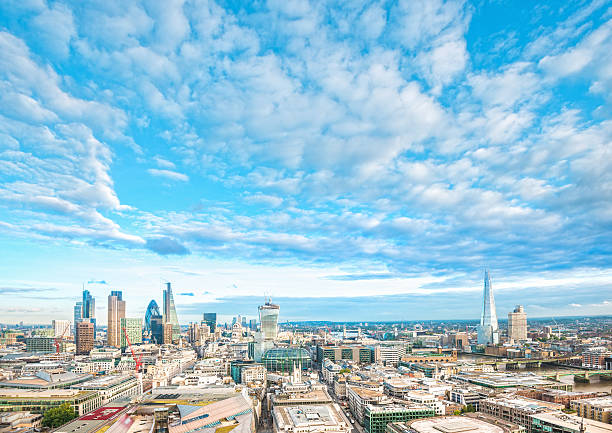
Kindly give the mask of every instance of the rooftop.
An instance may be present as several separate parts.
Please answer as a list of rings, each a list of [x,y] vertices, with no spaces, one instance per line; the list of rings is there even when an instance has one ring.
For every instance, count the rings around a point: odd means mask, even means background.
[[[579,417],[575,415],[570,415],[558,412],[548,412],[534,415],[531,417],[542,421],[557,425],[565,428],[569,430],[579,431],[581,422],[583,421],[586,433],[612,433],[612,425]]]
[[[479,419],[457,416],[450,416],[448,417],[430,418],[418,420],[409,423],[410,427],[418,433],[505,433],[503,428]]]

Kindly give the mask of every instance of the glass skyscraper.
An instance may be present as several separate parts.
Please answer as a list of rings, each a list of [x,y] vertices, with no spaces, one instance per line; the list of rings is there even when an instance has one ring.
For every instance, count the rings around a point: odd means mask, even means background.
[[[205,322],[209,327],[211,334],[215,334],[214,333],[216,329],[217,319],[217,314],[215,313],[203,313],[203,322]]]
[[[259,307],[259,314],[261,327],[260,330],[264,341],[265,340],[276,340],[278,332],[278,320],[280,307],[278,305],[272,304],[269,298],[268,301],[263,305]]]
[[[96,330],[95,307],[95,299],[88,290],[83,290],[82,311],[82,318],[88,318],[90,323],[93,323],[94,327],[94,335],[95,337]]]
[[[483,307],[480,324],[478,328],[478,344],[488,345],[489,344],[499,344],[499,339],[498,322],[496,312],[495,302],[493,292],[489,271],[485,269],[484,282],[483,303]]]
[[[166,283],[166,288],[163,292],[163,320],[164,324],[170,323],[172,326],[172,340],[173,342],[178,340],[180,336],[180,327],[172,294],[171,283]]]

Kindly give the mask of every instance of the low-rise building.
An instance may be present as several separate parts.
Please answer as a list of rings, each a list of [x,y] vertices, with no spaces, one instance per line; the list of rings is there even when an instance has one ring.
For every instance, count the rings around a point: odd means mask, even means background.
[[[30,411],[36,413],[42,413],[51,408],[67,403],[72,406],[76,413],[80,416],[101,406],[102,402],[102,398],[97,391],[78,390],[70,389],[47,389],[43,390],[23,389],[8,388],[6,389],[0,389],[0,412],[9,411]]]
[[[582,418],[578,416],[566,414],[562,412],[546,412],[531,415],[531,423],[528,429],[528,433],[612,433],[612,425],[593,420]]]
[[[529,430],[531,423],[531,416],[539,413],[555,411],[561,411],[564,407],[564,405],[526,398],[518,396],[510,397],[488,398],[480,402],[479,409],[482,412],[500,419],[521,425]]]
[[[347,386],[347,394],[349,402],[349,407],[351,412],[357,421],[361,424],[363,424],[365,407],[372,404],[376,405],[379,404],[391,403],[391,400],[383,392],[375,390],[355,387]]]
[[[388,423],[397,422],[404,422],[420,418],[432,417],[435,416],[434,410],[428,407],[419,405],[401,405],[397,404],[379,405],[369,404],[365,406],[363,426],[368,433],[384,433]]]
[[[350,433],[352,427],[341,414],[336,405],[330,404],[324,405],[294,406],[281,406],[275,407],[272,414],[273,418],[274,433]]]
[[[102,376],[84,383],[71,386],[72,389],[97,391],[102,398],[102,404],[107,404],[112,401],[124,397],[129,397],[139,395],[142,393],[142,384],[135,376],[129,375],[109,375],[107,376]]]
[[[575,400],[570,402],[570,407],[575,410],[579,416],[609,424],[612,423],[612,396],[607,396],[605,397]]]

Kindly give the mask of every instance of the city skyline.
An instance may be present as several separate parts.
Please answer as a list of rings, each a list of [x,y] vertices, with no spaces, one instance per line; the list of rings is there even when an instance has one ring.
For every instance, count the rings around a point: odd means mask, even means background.
[[[161,282],[172,281],[180,324],[196,321],[206,311],[257,316],[257,305],[268,295],[282,304],[283,320],[318,320],[338,313],[344,320],[479,319],[482,268],[491,268],[499,317],[505,317],[519,302],[530,317],[612,314],[612,231],[611,82],[612,22],[606,2],[571,2],[557,10],[544,3],[437,1],[368,2],[346,5],[322,2],[208,3],[191,0],[160,10],[138,1],[128,10],[111,1],[98,5],[59,2],[1,2],[0,7],[0,239],[0,316],[5,323],[46,323],[78,317],[83,282],[97,300],[92,319],[105,326],[107,297],[111,290],[123,291],[128,317],[143,317],[153,291],[162,307]]]

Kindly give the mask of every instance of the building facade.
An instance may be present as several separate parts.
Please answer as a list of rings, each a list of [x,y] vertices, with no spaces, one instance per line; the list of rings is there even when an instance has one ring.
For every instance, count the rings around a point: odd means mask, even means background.
[[[499,334],[497,317],[494,296],[489,271],[485,269],[483,299],[483,308],[480,323],[478,329],[478,344],[486,345],[491,344],[495,345],[499,344]]]
[[[76,355],[89,355],[94,345],[94,324],[84,319],[77,323],[76,334]]]
[[[120,345],[121,349],[125,349],[128,345],[128,338],[131,345],[142,343],[142,323],[141,319],[135,318],[121,318],[120,323],[121,328]],[[128,337],[126,340],[126,332]]]
[[[108,313],[107,338],[108,346],[116,347],[120,347],[121,343],[121,318],[125,318],[125,312],[126,306],[125,301],[122,300],[122,291],[112,291],[108,298]]]
[[[259,307],[260,326],[260,330],[262,334],[263,340],[276,340],[278,333],[278,320],[280,307],[277,305],[271,303],[271,300],[268,300],[265,304]]]
[[[527,317],[522,305],[518,305],[514,310],[514,311],[508,314],[508,337],[512,340],[516,342],[528,339],[527,338]]]

